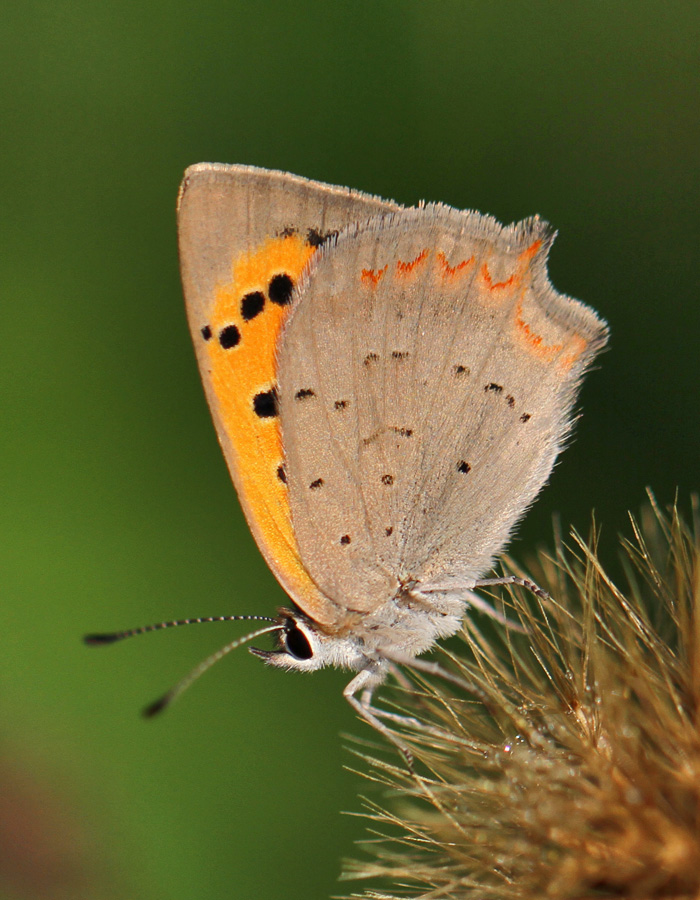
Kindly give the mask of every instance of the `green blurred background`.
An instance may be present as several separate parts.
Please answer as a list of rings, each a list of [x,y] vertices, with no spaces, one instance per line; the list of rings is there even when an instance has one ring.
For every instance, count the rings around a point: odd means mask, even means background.
[[[698,439],[700,8],[696,2],[525,2],[521,0],[385,0],[381,2],[170,0],[145,3],[28,0],[4,6],[0,36],[1,108],[0,291],[2,307],[2,629],[0,722],[0,897],[81,899],[322,898],[338,892],[339,859],[363,833],[363,823],[340,812],[359,808],[356,792],[373,790],[348,771],[341,732],[366,733],[341,698],[344,674],[284,675],[239,652],[216,668],[160,720],[145,723],[137,712],[206,654],[236,634],[235,626],[212,626],[153,636],[99,651],[81,646],[80,634],[174,617],[238,612],[269,613],[285,599],[247,532],[209,419],[186,326],[178,275],[174,203],[183,168],[197,161],[239,162],[282,169],[412,203],[424,198],[489,212],[506,222],[538,212],[561,230],[549,266],[555,286],[594,305],[611,323],[612,345],[586,383],[577,435],[512,547],[521,557],[550,536],[553,513],[586,531],[593,506],[610,546],[649,483],[664,503],[697,487]]]

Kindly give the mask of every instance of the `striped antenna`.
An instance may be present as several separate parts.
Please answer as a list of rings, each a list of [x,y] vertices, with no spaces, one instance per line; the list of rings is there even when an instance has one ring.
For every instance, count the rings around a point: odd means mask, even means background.
[[[265,616],[251,615],[228,615],[230,616],[207,617],[190,618],[180,620],[166,621],[119,632],[87,634],[83,639],[85,643],[92,646],[108,644],[138,635],[179,626],[215,622],[246,621],[256,621],[277,622],[277,619]]]

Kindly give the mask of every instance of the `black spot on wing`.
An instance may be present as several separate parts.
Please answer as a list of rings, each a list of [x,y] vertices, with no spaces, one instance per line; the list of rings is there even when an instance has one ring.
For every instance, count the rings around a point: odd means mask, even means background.
[[[219,333],[219,342],[221,347],[226,350],[231,349],[238,345],[240,341],[240,332],[237,326],[232,324],[223,328]]]
[[[263,293],[258,291],[245,294],[241,301],[241,312],[242,318],[246,321],[250,321],[262,312],[265,302],[265,297]]]
[[[276,387],[267,391],[258,393],[253,399],[253,409],[256,415],[260,418],[272,418],[278,416],[278,397]]]
[[[283,273],[274,276],[270,281],[268,287],[268,294],[271,301],[277,305],[282,306],[288,305],[291,301],[294,283],[291,277],[287,273]]]
[[[312,228],[308,228],[306,240],[308,245],[316,248],[318,247],[331,237],[338,234],[337,230],[331,230],[324,233],[318,229]]]

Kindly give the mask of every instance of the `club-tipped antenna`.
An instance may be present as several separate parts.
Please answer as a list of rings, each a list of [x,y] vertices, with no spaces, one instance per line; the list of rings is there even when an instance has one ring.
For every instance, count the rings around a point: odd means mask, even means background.
[[[277,620],[271,617],[256,615],[226,615],[228,616],[201,617],[167,621],[118,632],[106,633],[98,633],[85,635],[83,639],[86,644],[95,646],[113,643],[138,635],[180,626],[216,622],[245,621],[257,621],[276,622]]]
[[[172,688],[158,699],[143,709],[143,715],[148,718],[155,716],[169,706],[203,674],[223,657],[233,650],[249,641],[267,633],[283,630],[285,626],[279,623],[255,631],[235,640],[216,651],[200,663],[194,668]],[[253,618],[265,618],[263,617],[249,617]],[[267,619],[274,622],[274,619]]]

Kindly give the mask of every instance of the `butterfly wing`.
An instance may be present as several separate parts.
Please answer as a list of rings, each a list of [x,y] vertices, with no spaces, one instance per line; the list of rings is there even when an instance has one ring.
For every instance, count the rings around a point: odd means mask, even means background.
[[[424,589],[470,584],[487,570],[516,523],[546,481],[571,424],[571,410],[583,372],[606,340],[606,326],[589,307],[555,292],[546,275],[546,258],[553,236],[544,222],[535,218],[505,229],[488,217],[431,205],[401,212],[343,232],[335,246],[322,250],[299,289],[299,299],[284,329],[279,358],[280,412],[293,522],[302,561],[325,596],[340,599],[349,612],[368,613],[396,595],[397,587],[414,582]]]
[[[241,166],[202,164],[187,169],[178,198],[178,224],[181,270],[188,317],[205,392],[224,454],[250,528],[269,565],[288,594],[313,609],[318,622],[333,615],[332,605],[317,590],[300,559],[291,523],[278,421],[275,350],[282,327],[288,315],[293,289],[307,263],[330,233],[398,206],[367,194],[315,182],[286,173]]]

